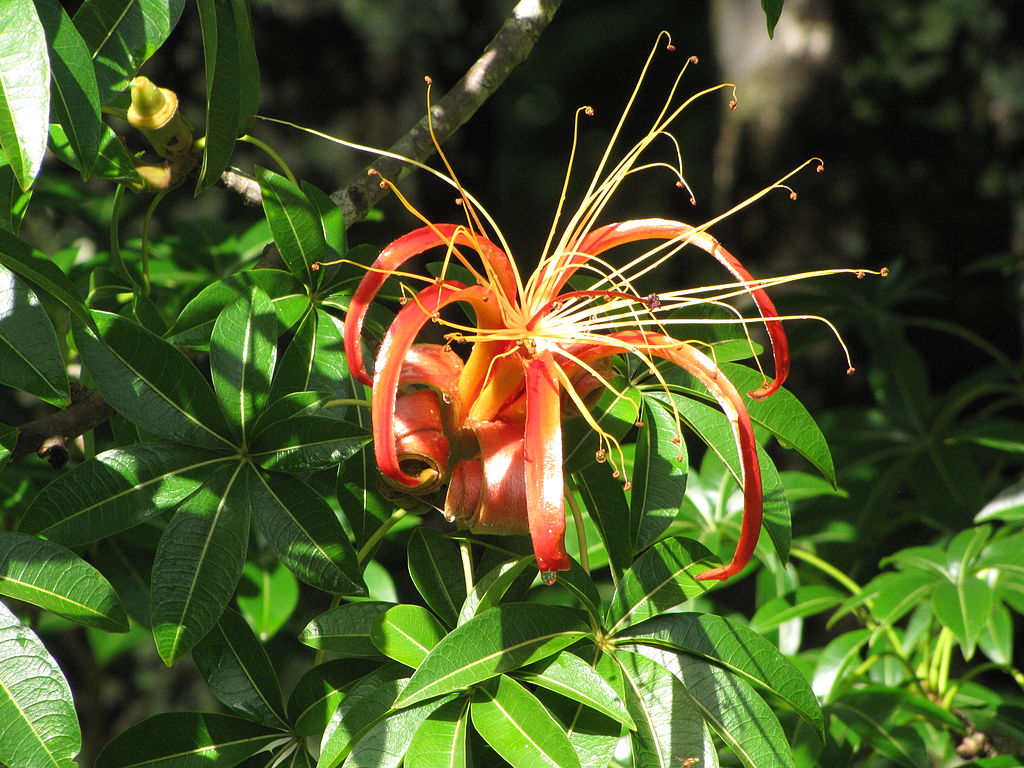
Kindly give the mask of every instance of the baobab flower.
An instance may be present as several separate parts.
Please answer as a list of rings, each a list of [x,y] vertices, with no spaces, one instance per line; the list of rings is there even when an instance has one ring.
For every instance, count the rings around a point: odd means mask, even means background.
[[[600,438],[597,457],[621,477],[626,464],[617,439],[602,428],[589,408],[601,388],[614,391],[612,361],[616,356],[631,355],[666,387],[658,359],[683,368],[706,387],[730,420],[741,459],[744,513],[737,547],[729,564],[700,573],[699,580],[723,580],[741,571],[753,554],[762,523],[762,486],[755,437],[743,398],[699,344],[675,338],[669,331],[682,323],[677,310],[739,297],[752,298],[760,317],[736,321],[764,323],[774,359],[774,374],[748,396],[760,400],[776,392],[786,379],[790,360],[782,319],[764,288],[790,280],[851,270],[829,270],[757,281],[708,231],[711,225],[778,188],[803,167],[822,164],[814,158],[729,211],[700,226],[653,218],[598,224],[609,200],[627,177],[642,170],[667,169],[675,175],[677,186],[689,191],[679,165],[641,160],[652,141],[666,138],[679,150],[667,128],[693,100],[732,84],[711,87],[676,104],[676,95],[684,65],[648,132],[616,161],[612,157],[656,50],[652,52],[576,211],[565,213],[580,117],[591,109],[577,111],[573,147],[550,233],[533,272],[524,276],[499,228],[479,203],[463,189],[442,151],[447,174],[431,171],[457,189],[466,221],[458,224],[434,224],[418,213],[389,181],[381,179],[425,225],[388,244],[367,271],[351,299],[343,336],[352,375],[370,387],[375,458],[386,482],[408,495],[423,496],[447,487],[443,512],[471,531],[501,534],[530,534],[539,570],[547,583],[571,564],[564,548],[565,525],[562,430],[563,418],[583,418]],[[642,295],[635,282],[692,245],[718,261],[730,277],[723,284]],[[378,348],[372,376],[363,358],[361,339],[367,309],[389,277],[404,279],[402,305]],[[405,271],[409,259],[434,252],[442,264],[436,278]],[[652,244],[642,253],[620,264],[611,253],[621,246],[639,242]],[[418,343],[422,329],[439,323],[446,344]],[[444,310],[461,304],[470,320]],[[683,439],[676,416],[677,440]]]

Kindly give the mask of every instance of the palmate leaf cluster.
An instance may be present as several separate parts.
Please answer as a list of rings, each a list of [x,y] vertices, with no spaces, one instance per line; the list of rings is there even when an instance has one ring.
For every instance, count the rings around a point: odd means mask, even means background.
[[[786,564],[790,554],[813,559],[815,536],[794,540],[790,504],[841,498],[828,442],[805,408],[788,390],[746,405],[761,437],[766,531],[755,570],[756,610],[747,622],[694,576],[731,549],[739,532],[741,468],[729,423],[702,385],[679,371],[617,370],[620,399],[607,395],[593,406],[596,420],[623,443],[632,490],[595,459],[596,439],[582,419],[566,423],[565,458],[575,516],[568,541],[574,562],[555,587],[540,587],[527,541],[468,536],[382,492],[373,462],[364,392],[348,375],[339,322],[375,248],[348,243],[342,215],[322,189],[263,168],[252,170],[263,203],[240,228],[205,222],[199,249],[183,230],[120,243],[116,203],[110,248],[82,261],[73,248],[44,253],[20,233],[34,194],[53,195],[70,207],[88,208],[95,191],[67,192],[43,164],[45,149],[90,182],[134,183],[141,137],[105,115],[124,111],[127,85],[187,13],[198,13],[205,57],[206,102],[193,182],[198,193],[217,182],[258,104],[259,77],[248,2],[236,0],[87,0],[71,19],[55,0],[0,2],[0,80],[4,85],[0,116],[0,386],[69,412],[91,396],[110,408],[71,465],[59,472],[18,455],[22,428],[0,423],[0,485],[8,496],[0,519],[0,764],[8,768],[70,765],[93,758],[96,766],[461,766],[697,766],[921,765],[970,732],[986,730],[1015,745],[1024,739],[1012,726],[1021,700],[949,674],[954,647],[967,662],[980,655],[1012,678],[1023,572],[1020,485],[1006,489],[959,535],[898,552],[862,587],[818,565],[832,579],[804,578]],[[95,656],[144,658],[151,648],[166,667],[195,670],[204,692],[187,707],[150,707],[96,744],[81,727],[87,685],[68,672],[67,643],[84,632]],[[758,388],[764,376],[744,362],[755,348],[740,327],[699,325],[696,332],[740,391]],[[843,623],[825,643],[807,644],[807,621],[828,612]],[[776,467],[778,457],[795,458],[814,473]],[[677,417],[694,437],[690,444],[675,441]],[[765,2],[770,30],[783,3]],[[1012,454],[1020,438],[1004,437],[1001,449]]]

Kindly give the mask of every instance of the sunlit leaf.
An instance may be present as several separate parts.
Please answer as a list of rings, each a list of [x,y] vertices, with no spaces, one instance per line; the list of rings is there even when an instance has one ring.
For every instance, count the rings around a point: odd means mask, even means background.
[[[50,79],[50,60],[44,28],[32,0],[6,0],[0,7],[0,145],[22,189],[27,191],[39,171],[45,151],[49,125]]]
[[[682,537],[660,541],[637,559],[619,582],[608,608],[606,619],[609,634],[613,634],[623,628],[681,604],[703,593],[709,588],[707,582],[697,582],[694,577],[705,569],[711,553],[697,542]]]
[[[677,768],[688,760],[696,760],[696,766],[718,766],[718,759],[707,725],[683,684],[668,670],[650,659],[638,654],[620,652],[615,654],[622,674],[626,705],[637,727],[630,735],[635,764],[647,768]]]
[[[653,617],[628,629],[617,637],[617,643],[631,638],[645,644],[669,648],[714,663],[747,681],[769,691],[790,706],[820,733],[824,728],[821,710],[809,685],[799,670],[770,641],[743,625],[713,614],[685,613],[669,613]]]
[[[421,724],[414,735],[405,758],[405,768],[436,768],[441,765],[447,768],[467,768],[467,740],[469,717],[469,700],[463,699],[450,702],[433,711]]]
[[[494,684],[479,687],[475,691],[471,707],[471,715],[474,728],[495,751],[515,768],[525,768],[535,766],[548,766],[552,768],[579,768],[579,760],[564,730],[536,698],[518,683],[507,676],[500,675]]]
[[[0,594],[16,598],[61,615],[82,625],[95,627],[111,632],[125,632],[128,628],[127,615],[116,593],[108,582],[96,569],[69,550],[55,543],[20,533],[0,532]]]
[[[3,737],[0,741],[0,763],[14,767],[19,766],[57,768],[71,768],[82,744],[81,733],[70,687],[59,666],[36,635],[17,618],[4,604],[0,601],[0,720],[3,724]]]
[[[240,467],[226,467],[180,506],[162,536],[154,560],[151,590],[153,635],[159,655],[169,667],[215,627],[235,590],[245,561],[248,543],[250,512],[247,481]]]
[[[200,449],[177,445],[150,443],[105,452],[53,480],[35,498],[21,521],[20,528],[24,532],[44,535],[67,546],[85,544],[135,526],[184,500],[204,484],[212,473],[225,464],[227,458]]]
[[[0,265],[0,384],[26,391],[54,404],[65,404],[69,399],[68,385],[64,357],[60,349],[52,323],[33,291],[12,272]]]
[[[90,175],[97,158],[103,125],[101,121],[98,85],[89,49],[67,14],[55,0],[41,0],[35,5],[46,33],[52,76],[51,96],[55,122],[59,123],[77,159],[84,179]]]
[[[272,637],[281,629],[291,616],[298,603],[299,595],[298,583],[291,571],[280,562],[258,563],[251,560],[245,565],[236,600],[240,611],[260,639],[264,642]]]
[[[418,605],[402,604],[391,608],[377,618],[370,632],[371,642],[386,656],[415,669],[445,635],[445,630],[435,617],[426,609]]]
[[[222,311],[215,322],[211,338],[210,355],[211,375],[215,391],[222,408],[232,425],[242,437],[243,443],[248,443],[251,428],[258,414],[267,403],[270,380],[276,358],[276,319],[269,299],[263,291],[254,286]]]
[[[631,728],[635,725],[613,688],[590,664],[572,653],[561,653],[512,673],[516,679],[553,691],[587,706]]]
[[[380,657],[380,652],[371,639],[371,632],[378,618],[393,606],[392,604],[376,601],[365,601],[337,606],[314,618],[302,631],[299,636],[300,641],[314,648],[328,650],[348,656],[363,656]]]
[[[416,671],[396,705],[400,707],[453,691],[459,690],[551,655],[588,634],[586,624],[578,614],[563,608],[538,604],[508,603],[489,609],[455,629],[437,644]]]
[[[641,652],[668,670],[681,681],[696,710],[708,725],[725,743],[747,768],[770,766],[774,768],[791,768],[795,765],[788,739],[773,711],[751,686],[726,670],[692,656],[642,646]]]
[[[88,47],[95,66],[101,105],[106,106],[126,87],[142,65],[163,43],[177,24],[184,6],[184,0],[86,0],[72,17],[75,25]]]

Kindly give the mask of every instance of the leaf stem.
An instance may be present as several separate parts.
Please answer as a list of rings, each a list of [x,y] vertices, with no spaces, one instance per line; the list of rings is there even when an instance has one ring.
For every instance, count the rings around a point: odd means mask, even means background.
[[[475,581],[472,560],[471,541],[467,538],[463,538],[459,540],[459,547],[467,595],[472,593]]]
[[[357,554],[357,561],[362,565],[385,535],[401,520],[408,515],[408,510],[403,507],[399,507],[394,511],[390,517],[386,520],[370,535]]]
[[[811,565],[832,578],[839,583],[852,594],[855,595],[861,592],[862,587],[847,575],[833,565],[809,551],[794,547],[790,551],[790,555]]]
[[[579,560],[582,568],[589,575],[591,571],[590,567],[588,547],[582,512],[574,493],[568,482],[565,483],[564,495],[572,514],[576,535],[579,554]]]
[[[272,158],[280,167],[289,181],[296,186],[299,186],[298,180],[290,168],[277,151],[266,142],[256,137],[247,134],[240,137],[238,140],[247,142],[259,148]]]

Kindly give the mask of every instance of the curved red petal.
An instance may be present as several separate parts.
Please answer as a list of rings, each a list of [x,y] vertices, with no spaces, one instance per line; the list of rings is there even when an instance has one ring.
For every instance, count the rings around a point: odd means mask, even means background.
[[[456,282],[429,285],[400,311],[385,335],[378,353],[376,372],[372,383],[371,402],[375,457],[383,474],[399,486],[416,489],[422,485],[422,478],[408,474],[400,467],[395,444],[395,403],[405,363],[416,338],[427,321],[445,306],[458,301],[478,302],[488,292],[484,286],[466,287]]]
[[[629,330],[610,334],[606,337],[622,344],[622,348],[601,344],[579,349],[576,354],[582,361],[591,362],[611,355],[634,351],[663,358],[683,368],[704,384],[715,398],[731,422],[740,455],[743,479],[744,509],[740,535],[733,557],[727,565],[705,571],[697,576],[697,580],[724,580],[742,571],[753,555],[760,533],[763,515],[763,494],[760,468],[754,431],[741,395],[710,358],[691,345],[658,333],[636,330]]]
[[[559,287],[565,283],[576,269],[590,258],[617,246],[648,239],[689,238],[689,242],[704,250],[722,264],[739,281],[750,281],[754,279],[747,269],[711,235],[683,222],[661,219],[647,219],[615,223],[600,227],[591,232],[579,243],[578,252],[561,275]],[[781,321],[776,320],[779,314],[773,302],[763,289],[754,288],[748,290],[765,322],[775,362],[775,374],[773,380],[747,394],[758,400],[768,397],[780,388],[788,376],[790,360],[788,341]]]
[[[369,306],[386,280],[408,260],[430,249],[451,244],[473,248],[490,266],[497,278],[497,285],[512,299],[516,294],[515,274],[508,257],[500,248],[485,237],[469,233],[464,225],[438,224],[417,229],[397,239],[383,249],[362,279],[352,297],[345,320],[344,335],[345,352],[353,377],[369,386],[371,379],[365,368],[361,344],[361,335],[366,314]]]
[[[560,393],[552,352],[547,351],[524,363],[526,392],[525,454],[525,477],[529,526],[538,567],[546,581],[552,581],[556,571],[569,569],[570,561],[564,547],[565,525]]]

